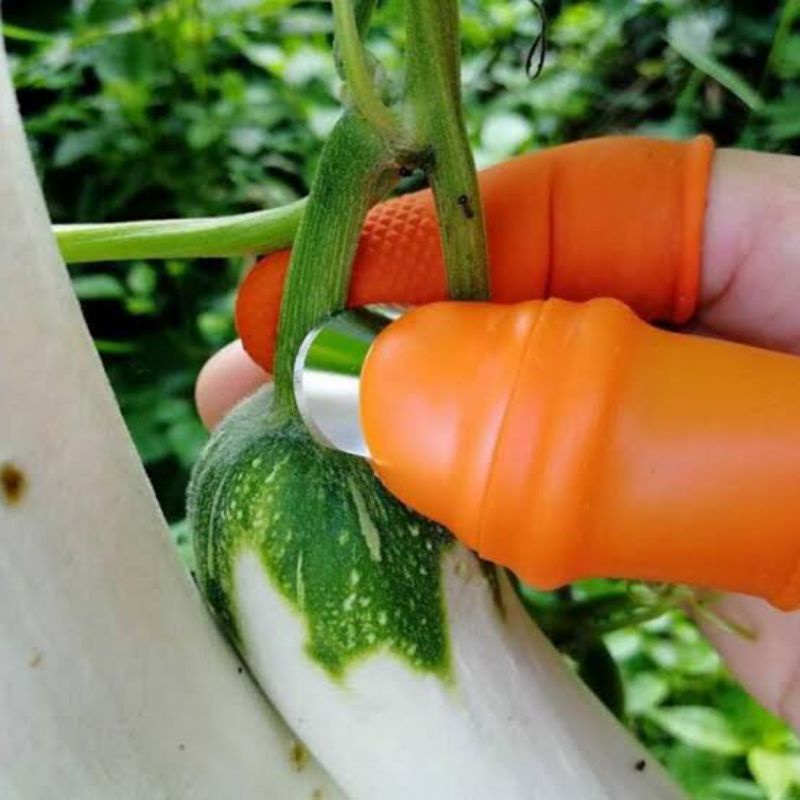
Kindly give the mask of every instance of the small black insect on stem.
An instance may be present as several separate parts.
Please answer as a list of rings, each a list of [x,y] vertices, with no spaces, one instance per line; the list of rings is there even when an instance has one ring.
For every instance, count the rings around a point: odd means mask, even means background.
[[[548,39],[548,19],[543,4],[537,0],[530,0],[536,10],[541,20],[541,27],[528,52],[525,61],[525,69],[527,77],[532,80],[538,77],[543,69],[547,53]]]
[[[470,202],[468,195],[463,194],[458,197],[458,203],[461,207],[466,218],[470,219],[474,218],[475,214],[474,210]]]

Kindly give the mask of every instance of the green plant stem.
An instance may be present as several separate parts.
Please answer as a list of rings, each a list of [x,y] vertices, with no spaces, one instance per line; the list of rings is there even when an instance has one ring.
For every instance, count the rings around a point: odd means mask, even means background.
[[[219,257],[265,253],[291,246],[300,223],[306,204],[305,199],[279,208],[227,217],[55,226],[54,232],[65,261],[70,264],[117,260]]]
[[[457,0],[407,0],[408,82],[409,110],[418,141],[431,149],[429,177],[435,196],[447,272],[449,295],[453,300],[480,300],[489,298],[488,261],[482,206],[475,168],[463,118],[460,89],[460,47]]]
[[[275,366],[275,399],[278,409],[291,413],[297,412],[293,388],[293,371],[296,354],[306,334],[326,316],[345,307],[352,264],[364,220],[371,206],[387,193],[396,179],[391,167],[396,167],[393,149],[388,140],[368,122],[353,112],[347,112],[336,125],[323,150],[306,209],[294,245],[282,303]]]
[[[644,603],[633,600],[627,593],[615,594],[588,599],[562,602],[550,607],[536,604],[527,599],[517,583],[517,592],[525,606],[546,634],[559,649],[578,654],[593,641],[609,633],[653,620],[682,607],[681,596],[676,590],[660,600]]]
[[[333,0],[334,27],[338,52],[351,101],[360,114],[376,128],[388,134],[397,129],[396,118],[379,97],[360,37],[358,24],[351,0]],[[367,6],[361,13],[368,19],[370,10]]]

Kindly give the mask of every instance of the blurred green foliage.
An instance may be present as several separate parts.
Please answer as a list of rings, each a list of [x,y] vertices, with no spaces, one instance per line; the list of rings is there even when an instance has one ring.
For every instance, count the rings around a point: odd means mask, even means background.
[[[766,712],[727,676],[716,653],[709,647],[695,626],[679,615],[667,615],[638,628],[618,631],[607,638],[613,656],[621,666],[626,692],[628,721],[633,730],[651,749],[696,800],[796,800],[800,795],[800,758],[795,739],[778,720]]]
[[[233,213],[278,205],[305,195],[322,142],[338,114],[340,89],[330,52],[332,23],[327,2],[305,0],[4,0],[5,32],[30,141],[54,221],[98,221]],[[480,166],[521,151],[588,136],[622,131],[682,137],[705,129],[721,144],[787,152],[800,152],[800,8],[799,0],[598,0],[545,2],[550,24],[548,57],[543,74],[533,82],[524,75],[524,58],[541,25],[529,0],[463,0],[463,73],[468,123]],[[206,437],[191,403],[193,382],[205,358],[234,336],[231,307],[242,264],[211,260],[196,262],[105,264],[72,268],[74,284],[132,432],[166,514],[184,544],[183,501],[188,471]],[[672,612],[646,624],[620,630],[605,637],[626,685],[628,723],[698,800],[789,800],[800,797],[800,750],[786,729],[741,692],[689,621]],[[389,0],[379,7],[369,44],[389,75],[400,75],[404,47],[401,2]],[[603,695],[601,661],[594,652],[592,686]]]
[[[726,671],[719,656],[682,609],[697,602],[694,593],[685,588],[591,579],[555,593],[540,593],[520,586],[521,597],[555,644],[567,654],[581,676],[606,704],[641,739],[696,800],[798,800],[800,796],[800,747],[787,727],[748,696]],[[713,605],[697,607],[710,624],[728,625],[726,620],[713,617]],[[606,651],[597,647],[596,632],[613,631],[602,636]],[[607,654],[616,668],[608,669]],[[623,698],[618,697],[620,682],[623,688]]]

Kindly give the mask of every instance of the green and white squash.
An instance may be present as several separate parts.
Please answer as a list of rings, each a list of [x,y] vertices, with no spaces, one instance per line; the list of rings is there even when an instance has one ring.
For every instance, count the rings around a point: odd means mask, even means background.
[[[266,388],[238,407],[213,438],[196,469],[190,494],[190,513],[202,586],[223,627],[239,648],[265,692],[348,794],[356,800],[531,798],[538,800],[634,800],[665,800],[682,796],[652,759],[565,667],[559,655],[528,618],[506,577],[489,570],[440,528],[391,499],[362,460],[317,447],[293,417],[272,411],[271,391]]]
[[[312,760],[307,761],[296,738],[265,701],[213,625],[173,552],[168,531],[122,420],[83,320],[58,251],[27,149],[0,40],[0,488],[0,796],[5,800],[224,800],[340,798],[340,792]]]

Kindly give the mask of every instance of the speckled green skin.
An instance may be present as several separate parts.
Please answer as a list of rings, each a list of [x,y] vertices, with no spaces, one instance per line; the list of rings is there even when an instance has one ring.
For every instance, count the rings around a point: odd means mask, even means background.
[[[266,577],[303,617],[307,632],[306,652],[334,677],[342,677],[348,666],[374,652],[389,651],[419,670],[449,676],[447,623],[442,597],[441,556],[453,540],[445,530],[401,505],[384,490],[364,461],[315,445],[299,422],[270,413],[271,398],[265,389],[240,405],[215,434],[196,466],[189,492],[189,518],[193,531],[199,583],[228,635],[239,644],[233,575],[236,556],[246,549],[259,553]]]

